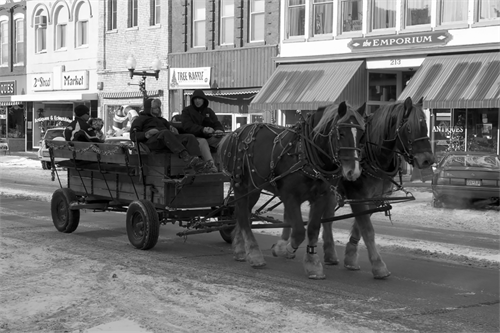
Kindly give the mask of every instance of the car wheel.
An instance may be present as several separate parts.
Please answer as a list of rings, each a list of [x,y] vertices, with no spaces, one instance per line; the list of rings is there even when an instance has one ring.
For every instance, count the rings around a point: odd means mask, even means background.
[[[432,203],[432,207],[437,208],[443,208],[443,202],[440,200],[436,198],[433,198]]]
[[[41,161],[42,167],[43,170],[47,170],[51,168],[48,167],[48,165],[50,162],[45,161]]]

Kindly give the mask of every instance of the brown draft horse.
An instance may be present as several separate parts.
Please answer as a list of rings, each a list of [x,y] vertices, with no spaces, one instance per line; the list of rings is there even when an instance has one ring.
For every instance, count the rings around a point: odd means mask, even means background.
[[[422,110],[421,102],[414,105],[410,97],[403,102],[389,104],[381,107],[367,118],[366,131],[362,140],[363,148],[361,165],[364,173],[355,181],[347,182],[342,179],[339,188],[347,198],[359,202],[350,204],[353,213],[358,213],[375,208],[374,202],[363,202],[363,199],[378,198],[391,193],[394,185],[392,178],[398,173],[401,160],[400,155],[410,164],[419,168],[429,168],[434,162],[434,156],[431,149],[425,115]],[[345,250],[344,265],[348,270],[359,270],[357,246],[361,235],[367,248],[374,278],[381,279],[389,276],[390,274],[376,247],[374,230],[370,216],[365,214],[357,216],[351,230],[351,236]],[[325,264],[338,264],[339,261],[337,257],[332,231],[332,222],[324,224],[323,235]],[[331,208],[324,217],[332,217],[335,210]],[[282,238],[287,240],[289,231],[284,228]],[[330,196],[331,206],[336,206],[336,197]]]
[[[284,204],[285,219],[292,227],[290,242],[283,242],[274,247],[273,254],[278,256],[293,257],[296,250],[305,238],[305,229],[301,214],[300,204],[308,200],[311,205],[311,214],[307,229],[308,243],[308,251],[304,258],[304,267],[310,278],[324,278],[323,267],[315,251],[321,225],[320,219],[324,209],[329,203],[328,194],[343,176],[348,181],[355,181],[361,175],[359,141],[364,131],[364,121],[363,116],[365,105],[355,111],[343,101],[338,107],[334,105],[318,109],[304,121],[291,128],[262,123],[243,126],[224,138],[219,147],[219,154],[223,171],[231,176],[234,191],[237,222],[232,235],[232,244],[235,261],[248,261],[253,268],[261,267],[266,264],[251,228],[250,216],[252,209],[259,199],[262,189],[268,191],[278,196]]]

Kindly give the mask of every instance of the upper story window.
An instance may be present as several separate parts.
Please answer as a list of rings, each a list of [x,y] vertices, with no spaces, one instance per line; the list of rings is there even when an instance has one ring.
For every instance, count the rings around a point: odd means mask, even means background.
[[[8,64],[9,52],[9,40],[8,29],[9,23],[8,25],[8,20],[2,20],[4,21],[0,21],[0,66],[2,65],[6,65]]]
[[[44,11],[40,10],[41,11],[38,11],[35,17],[35,48],[37,53],[45,52],[47,47],[47,17]]]
[[[221,26],[220,30],[221,38],[221,44],[234,44],[234,0],[221,0]]]
[[[500,20],[500,0],[477,0],[477,4],[476,8],[477,16],[476,22],[481,22],[495,20]]]
[[[264,41],[265,21],[265,0],[251,0],[250,3],[250,42],[260,41]]]
[[[393,0],[372,0],[372,9],[371,26],[371,30],[388,29],[395,28],[396,22],[396,8],[397,2]]]
[[[204,0],[194,0],[193,3],[193,47],[205,47],[205,36],[206,14],[206,6]]]
[[[16,19],[15,22],[14,26],[15,30],[15,38],[14,63],[19,64],[25,63],[24,62],[24,19]]]
[[[68,13],[67,9],[62,6],[56,11],[55,20],[55,50],[62,50],[66,49],[67,45],[67,33]]]
[[[138,26],[138,0],[128,0],[128,25],[127,25],[129,28]]]
[[[405,26],[408,27],[424,25],[429,25],[431,22],[431,0],[405,0],[405,11],[404,15],[405,21]]]
[[[363,2],[364,0],[340,0],[341,16],[341,34],[353,31],[360,31],[361,33],[362,27]]]
[[[117,0],[108,0],[107,15],[108,15],[107,24],[107,30],[113,30],[117,29]]]
[[[151,13],[150,20],[150,25],[159,25],[161,22],[161,6],[160,4],[161,0],[150,0]]]
[[[81,2],[75,13],[75,23],[76,21],[75,28],[76,26],[75,36],[76,46],[79,47],[88,45],[88,34],[90,15],[90,9],[88,3]]]
[[[468,14],[468,0],[439,0],[439,16],[440,20],[439,20],[441,24],[458,23],[466,23]]]
[[[287,11],[288,15],[287,34],[287,38],[299,36],[305,36],[305,4],[306,0],[288,0],[287,3],[288,4]]]
[[[313,33],[314,35],[331,34],[333,31],[333,0],[314,0],[313,5],[313,20],[314,24]]]

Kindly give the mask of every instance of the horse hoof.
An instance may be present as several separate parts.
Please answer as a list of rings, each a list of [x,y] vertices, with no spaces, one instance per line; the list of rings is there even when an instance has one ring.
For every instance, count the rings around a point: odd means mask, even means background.
[[[339,264],[339,260],[325,260],[325,265],[337,265]]]
[[[241,255],[239,255],[235,254],[233,257],[235,261],[242,262],[246,261],[245,254]]]
[[[357,271],[360,270],[360,266],[358,265],[352,265],[344,264],[344,267],[349,270],[353,271]]]
[[[386,272],[386,273],[379,275],[378,275],[374,273],[374,279],[378,279],[381,280],[386,278],[390,276],[391,274],[390,272]]]
[[[326,279],[326,276],[323,274],[312,274],[308,276],[309,279],[318,280],[322,280]]]
[[[264,262],[260,262],[262,263],[255,263],[251,264],[251,267],[254,268],[261,268],[267,265],[266,264],[265,262]]]

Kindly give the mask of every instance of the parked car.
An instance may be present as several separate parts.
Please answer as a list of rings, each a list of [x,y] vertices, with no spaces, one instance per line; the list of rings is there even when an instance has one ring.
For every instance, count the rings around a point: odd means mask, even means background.
[[[446,204],[463,204],[467,205],[472,204],[477,207],[482,207],[490,205],[499,205],[500,189],[500,156],[492,153],[471,151],[467,152],[457,151],[446,153],[434,169],[434,173],[432,181],[433,201],[433,207],[439,208]]]
[[[52,168],[48,145],[47,144],[47,140],[65,141],[64,134],[64,128],[48,128],[45,134],[39,145],[38,156],[41,162],[43,170],[47,170]],[[57,164],[65,159],[55,158],[54,162]]]

